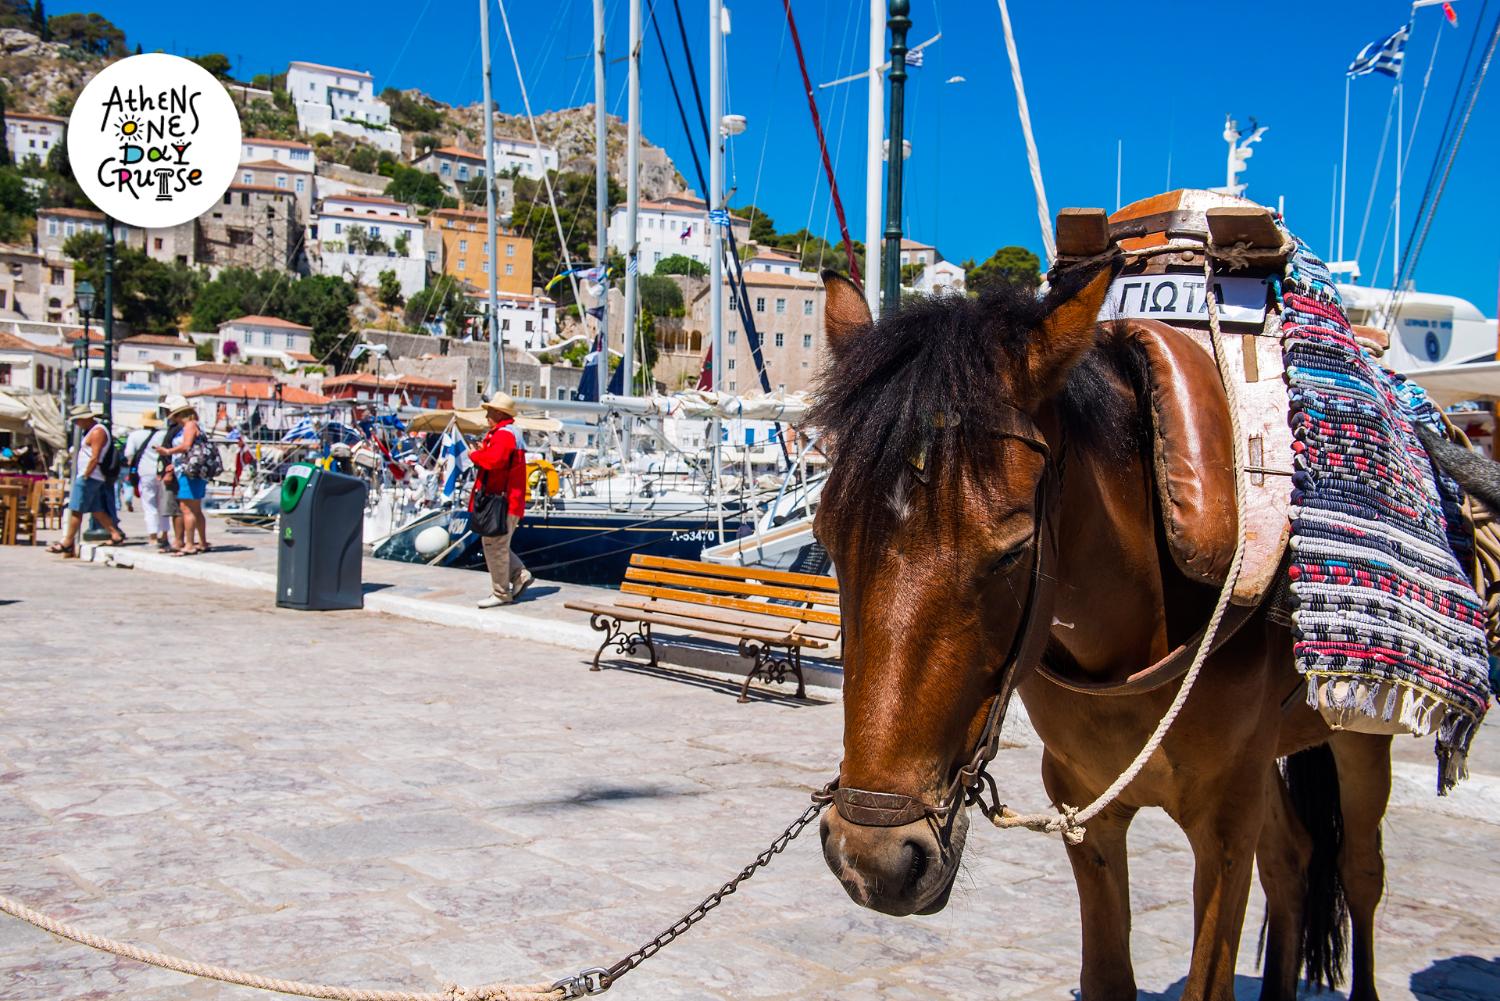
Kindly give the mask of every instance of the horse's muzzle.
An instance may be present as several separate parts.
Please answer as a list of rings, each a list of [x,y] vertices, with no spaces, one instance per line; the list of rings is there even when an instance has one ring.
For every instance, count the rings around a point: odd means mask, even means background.
[[[947,832],[946,845],[938,828],[924,817],[895,826],[854,823],[844,817],[837,805],[825,814],[821,826],[822,849],[828,866],[856,904],[894,916],[935,913],[947,905],[968,828],[967,814],[959,810]]]

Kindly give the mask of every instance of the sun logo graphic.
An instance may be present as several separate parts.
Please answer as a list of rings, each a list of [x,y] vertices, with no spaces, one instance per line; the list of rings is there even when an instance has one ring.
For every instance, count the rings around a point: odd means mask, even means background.
[[[195,62],[159,53],[130,57],[110,65],[89,82],[74,105],[67,134],[69,158],[77,181],[97,208],[120,221],[146,229],[174,226],[202,214],[221,199],[235,175],[242,139],[237,111],[223,85]]]

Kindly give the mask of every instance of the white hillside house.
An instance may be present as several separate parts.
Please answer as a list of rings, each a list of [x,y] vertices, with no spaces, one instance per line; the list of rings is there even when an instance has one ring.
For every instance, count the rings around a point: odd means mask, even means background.
[[[656,201],[640,202],[637,232],[640,248],[640,274],[651,274],[661,260],[674,255],[684,255],[706,265],[710,262],[711,236],[708,223],[706,203],[688,191]],[[613,209],[608,228],[608,238],[611,249],[627,254],[627,206],[619,205]],[[749,240],[749,221],[732,215],[731,222],[737,239],[743,244]]]
[[[496,176],[502,175],[514,170],[521,176],[540,180],[545,172],[558,170],[560,161],[556,147],[536,144],[527,139],[515,137],[495,137],[493,144]]]
[[[947,261],[925,264],[912,283],[911,289],[918,293],[927,295],[964,294],[966,290],[966,271],[957,265]]]
[[[391,270],[396,273],[404,295],[410,296],[426,287],[427,260],[424,245],[425,223],[413,216],[410,206],[385,197],[346,194],[326,197],[320,203],[314,234],[319,251],[318,272],[326,275],[341,276],[360,285],[376,286],[380,271]]]
[[[64,142],[67,120],[58,116],[7,111],[5,118],[6,144],[14,161],[19,164],[28,161],[45,164],[52,149]]]
[[[401,137],[399,131],[390,126],[390,107],[375,97],[372,76],[365,72],[294,60],[288,67],[286,87],[296,106],[299,128],[308,133],[343,134],[353,136],[393,153],[401,153]]]

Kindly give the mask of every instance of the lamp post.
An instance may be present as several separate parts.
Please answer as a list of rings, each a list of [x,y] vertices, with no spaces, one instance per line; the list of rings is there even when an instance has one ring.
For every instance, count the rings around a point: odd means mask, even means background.
[[[884,257],[882,261],[884,308],[893,310],[900,302],[900,258],[904,137],[904,87],[907,76],[905,56],[907,52],[906,38],[911,25],[909,0],[890,0],[888,24],[891,34],[889,81],[890,85],[890,116],[888,130],[889,151],[887,173],[887,206]]]
[[[76,307],[83,318],[84,334],[81,342],[75,342],[74,347],[75,360],[80,365],[80,370],[75,376],[75,391],[73,400],[74,404],[86,402],[88,353],[90,341],[90,321],[94,309],[96,297],[95,289],[90,282],[84,280],[77,283],[75,289]]]

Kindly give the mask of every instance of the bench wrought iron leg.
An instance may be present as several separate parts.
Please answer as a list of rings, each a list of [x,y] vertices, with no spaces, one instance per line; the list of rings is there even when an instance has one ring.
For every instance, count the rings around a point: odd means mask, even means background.
[[[739,651],[742,656],[753,658],[753,663],[743,683],[738,701],[744,703],[749,701],[748,694],[751,682],[759,677],[769,684],[778,684],[786,680],[789,673],[794,674],[798,682],[797,698],[805,698],[805,684],[801,667],[800,646],[789,646],[787,654],[781,654],[778,647],[742,638],[739,643]]]
[[[658,658],[651,634],[650,623],[630,623],[631,629],[627,629],[623,620],[596,613],[591,615],[590,622],[591,628],[604,632],[605,637],[593,659],[590,671],[600,671],[600,658],[606,649],[612,647],[622,658],[634,655],[639,648],[645,647],[650,655],[649,666],[658,667]]]

